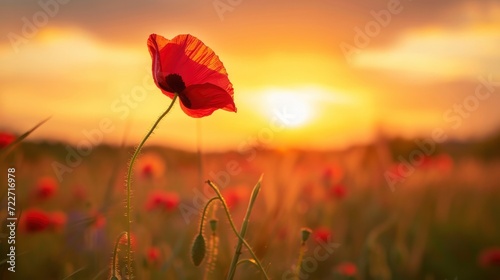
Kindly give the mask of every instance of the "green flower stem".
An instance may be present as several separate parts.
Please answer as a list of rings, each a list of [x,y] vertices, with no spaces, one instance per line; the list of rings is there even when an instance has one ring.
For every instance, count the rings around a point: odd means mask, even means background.
[[[301,270],[302,263],[305,251],[305,242],[302,242],[300,249],[299,256],[297,263],[295,274],[294,280],[295,279],[299,280],[299,277]]]
[[[206,213],[208,210],[210,203],[216,200],[220,200],[220,198],[218,197],[213,197],[207,202],[204,208],[201,219],[199,231],[199,234],[202,234],[203,229],[204,221],[206,217]]]
[[[127,185],[127,269],[130,276],[132,271],[131,258],[131,194],[130,196],[131,190],[131,179],[134,163],[143,146],[147,140],[153,132],[159,123],[163,118],[172,108],[179,94],[175,94],[169,106],[165,112],[159,117],[148,132],[144,138],[137,147],[131,159],[128,170],[126,183]]]
[[[233,231],[238,238],[241,243],[246,246],[248,250],[254,260],[266,279],[268,280],[269,278],[266,272],[258,259],[250,246],[244,238],[238,232],[235,226],[229,211],[227,204],[218,188],[214,183],[209,180],[207,182],[209,185],[216,193],[220,199],[231,227]],[[260,188],[260,179],[259,183],[255,186]],[[255,193],[256,196],[256,193],[252,191],[252,198],[254,194]],[[230,278],[228,275],[228,280],[233,278]],[[255,187],[254,190],[255,191]]]
[[[116,241],[113,253],[112,268],[112,277],[115,277],[116,279],[116,275],[117,267],[116,269],[117,263],[117,255],[119,242],[122,237],[122,236],[127,234],[127,232],[122,232],[118,237]]]
[[[240,239],[239,240],[234,253],[230,268],[228,279],[233,279],[234,277],[235,272],[239,257],[241,255],[242,241],[243,238],[245,238],[246,233],[248,225],[250,215],[255,201],[259,191],[260,191],[262,176],[261,177],[254,188],[252,192],[249,204],[243,222],[240,232],[242,239]]]
[[[256,264],[255,260],[251,259],[241,259],[243,260],[239,260],[237,264],[238,265],[245,263],[249,263],[253,265],[258,267],[257,262]]]

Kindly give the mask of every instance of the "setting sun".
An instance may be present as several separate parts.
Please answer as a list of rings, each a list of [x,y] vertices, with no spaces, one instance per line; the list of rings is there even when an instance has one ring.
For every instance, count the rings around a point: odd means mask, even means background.
[[[264,104],[266,104],[266,113],[271,117],[276,117],[287,127],[300,127],[309,123],[313,117],[312,112],[313,102],[311,98],[307,96],[307,93],[286,89],[269,89],[263,92],[263,96],[265,100]]]
[[[7,1],[0,13],[0,171],[3,175],[0,211],[3,227],[0,238],[0,279],[146,280],[209,279],[243,280],[264,279],[433,279],[500,279],[500,144],[500,0],[415,1],[287,1],[283,0],[103,1],[38,0],[34,1]]]

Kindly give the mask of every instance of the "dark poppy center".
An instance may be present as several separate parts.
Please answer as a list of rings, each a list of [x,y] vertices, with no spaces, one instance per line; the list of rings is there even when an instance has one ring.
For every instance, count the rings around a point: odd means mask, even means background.
[[[184,82],[181,76],[177,74],[170,74],[166,76],[165,81],[166,85],[168,90],[174,93],[178,93],[179,94],[183,92],[186,87]]]

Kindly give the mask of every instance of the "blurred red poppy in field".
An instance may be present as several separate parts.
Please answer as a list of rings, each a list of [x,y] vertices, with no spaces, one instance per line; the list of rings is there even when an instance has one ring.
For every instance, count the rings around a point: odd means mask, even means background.
[[[156,84],[164,94],[171,98],[178,94],[182,110],[189,116],[197,118],[204,117],[212,114],[215,110],[220,109],[236,112],[236,107],[233,100],[234,92],[232,84],[229,80],[228,75],[224,66],[217,55],[201,41],[192,35],[179,35],[170,40],[156,34],[150,34],[148,41],[148,48],[153,61],[152,66],[153,77]]]
[[[10,144],[15,140],[15,136],[9,133],[4,132],[0,132],[0,149],[4,148]]]
[[[156,154],[152,153],[148,153],[141,156],[138,160],[135,168],[140,178],[149,179],[159,178],[163,176],[165,172],[165,164],[164,159]]]
[[[422,169],[429,169],[433,167],[434,159],[432,157],[428,156],[423,156],[420,162],[420,164],[416,165]]]
[[[342,199],[346,196],[347,192],[347,191],[344,185],[339,184],[334,186],[330,189],[330,196],[337,199]]]
[[[314,239],[318,242],[322,242],[327,243],[332,236],[332,233],[330,229],[325,227],[320,227],[313,231],[313,233]]]
[[[51,226],[51,216],[47,213],[41,210],[34,208],[23,211],[18,228],[22,231],[28,233],[34,233],[43,231],[47,229]]]
[[[51,177],[42,177],[37,181],[36,185],[35,194],[36,198],[43,200],[47,199],[51,197],[56,193],[58,186],[56,180]]]
[[[131,246],[132,250],[135,250],[137,246],[137,241],[136,237],[133,233],[129,236],[131,236],[130,241],[131,242]],[[119,244],[125,246],[127,246],[128,242],[127,234],[122,234],[119,240]]]
[[[222,194],[226,203],[229,208],[233,208],[233,209],[244,203],[249,199],[251,194],[250,190],[247,186],[243,185],[239,185],[239,186],[230,187],[222,190]]]
[[[61,211],[57,211],[50,214],[50,225],[51,229],[57,230],[61,230],[65,226],[67,219],[67,217],[65,213]]]
[[[148,164],[144,165],[141,171],[142,171],[142,175],[145,177],[149,177],[148,178],[152,177],[153,171],[153,166],[151,164]]]
[[[148,263],[155,265],[158,265],[160,261],[161,256],[161,252],[159,248],[155,247],[151,247],[147,250],[146,255]]]
[[[500,247],[496,247],[498,248],[492,248],[486,249],[482,251],[479,257],[479,264],[483,267],[500,267]]]
[[[389,172],[391,176],[393,176],[395,180],[399,180],[397,181],[403,180],[406,178],[406,174],[404,174],[405,167],[400,163],[393,163],[393,164],[389,166],[388,171]]]
[[[95,228],[93,229],[98,229],[104,227],[106,224],[106,217],[102,214],[98,212],[94,212],[96,213],[93,213],[91,218],[92,220],[91,227]]]
[[[434,158],[434,165],[437,170],[445,173],[451,171],[453,168],[454,163],[452,158],[447,154],[440,154]]]
[[[146,211],[152,211],[157,209],[165,211],[170,211],[175,209],[178,205],[180,200],[178,194],[160,190],[150,193],[146,203]]]
[[[321,177],[322,177],[323,184],[327,187],[332,184],[339,182],[343,177],[343,171],[341,167],[335,164],[333,164],[328,167],[324,169]]]
[[[338,264],[336,268],[337,271],[342,275],[351,277],[356,275],[357,271],[357,269],[356,265],[350,262],[341,262],[343,263]]]

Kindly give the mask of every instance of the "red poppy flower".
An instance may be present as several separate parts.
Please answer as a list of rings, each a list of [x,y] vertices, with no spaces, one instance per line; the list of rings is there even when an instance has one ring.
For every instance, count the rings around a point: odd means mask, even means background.
[[[192,117],[198,118],[210,115],[217,109],[221,109],[233,112],[236,112],[236,108],[233,98],[234,92],[232,84],[229,80],[225,67],[216,54],[200,40],[191,35],[179,35],[170,40],[156,34],[150,34],[148,41],[148,48],[153,60],[152,67],[154,81],[164,94],[171,98],[178,94],[182,110],[188,115]]]
[[[0,132],[0,149],[4,148],[9,145],[15,140],[15,136],[11,134],[4,132]]]
[[[146,179],[150,179],[159,178],[163,176],[165,172],[165,164],[163,159],[157,155],[152,153],[150,153],[141,156],[138,160],[136,167],[136,171],[140,177]]]
[[[330,185],[339,181],[343,178],[343,171],[341,167],[337,165],[333,164],[323,170],[322,174],[322,178],[323,182],[326,186]]]
[[[36,187],[35,194],[38,199],[47,199],[51,197],[55,194],[56,191],[58,186],[56,180],[50,177],[43,177],[38,180],[37,183]]]
[[[492,266],[500,267],[500,248],[490,248],[481,252],[480,256],[479,257],[479,264],[483,267],[494,267]]]
[[[161,252],[159,248],[155,247],[150,247],[147,251],[146,256],[149,263],[152,264],[156,265],[159,263],[161,256]]]
[[[145,165],[144,165],[142,169],[142,173],[144,177],[149,177],[147,178],[153,177],[154,171],[153,173],[153,168],[154,168],[151,164],[147,164]]]
[[[332,234],[331,230],[325,227],[319,227],[321,228],[317,228],[313,233],[314,239],[318,242],[328,243],[329,239],[331,239],[332,235]]]
[[[423,169],[429,169],[433,167],[433,158],[429,156],[424,156],[422,159],[420,164],[419,167]]]
[[[21,230],[25,232],[30,233],[40,232],[48,229],[51,224],[51,216],[45,212],[41,210],[32,208],[34,209],[29,209],[24,211],[21,217],[19,226]]]
[[[241,201],[241,196],[237,191],[233,190],[226,190],[225,192],[224,190],[223,196],[225,200],[227,205],[229,208],[233,208],[239,205]]]
[[[404,180],[406,176],[405,175],[402,170],[404,165],[400,163],[393,163],[389,168],[389,173],[393,176],[395,180],[400,181]]]
[[[333,186],[330,190],[330,195],[335,198],[337,199],[341,199],[345,197],[347,193],[347,192],[346,188],[342,185],[338,184],[340,185]]]
[[[438,171],[446,173],[451,171],[453,168],[454,163],[452,158],[448,155],[446,154],[442,154],[437,156],[436,156],[434,160],[435,162],[435,166]]]
[[[356,265],[350,262],[343,262],[338,265],[337,264],[336,270],[342,275],[351,277],[356,275],[357,271],[357,269]]]
[[[146,204],[146,209],[147,211],[151,211],[157,209],[163,210],[166,211],[170,211],[174,209],[178,206],[179,202],[179,197],[177,194],[164,191],[159,190],[161,191],[156,191],[150,194]]]
[[[65,226],[67,219],[67,217],[65,213],[61,211],[57,211],[50,214],[50,227],[55,230],[60,230]]]
[[[128,241],[127,234],[122,234],[120,238],[118,243],[121,245],[126,246],[128,245]],[[132,251],[133,249],[134,251],[137,246],[137,241],[136,237],[133,233],[129,236],[131,237],[130,239]]]
[[[239,207],[243,204],[247,202],[250,197],[251,193],[251,191],[247,186],[243,185],[237,185],[237,186],[226,188],[222,190],[222,194],[227,205],[230,209],[235,209]]]
[[[91,227],[97,229],[104,227],[106,224],[106,217],[102,214],[98,212],[93,212],[91,215],[92,222],[91,223]]]

